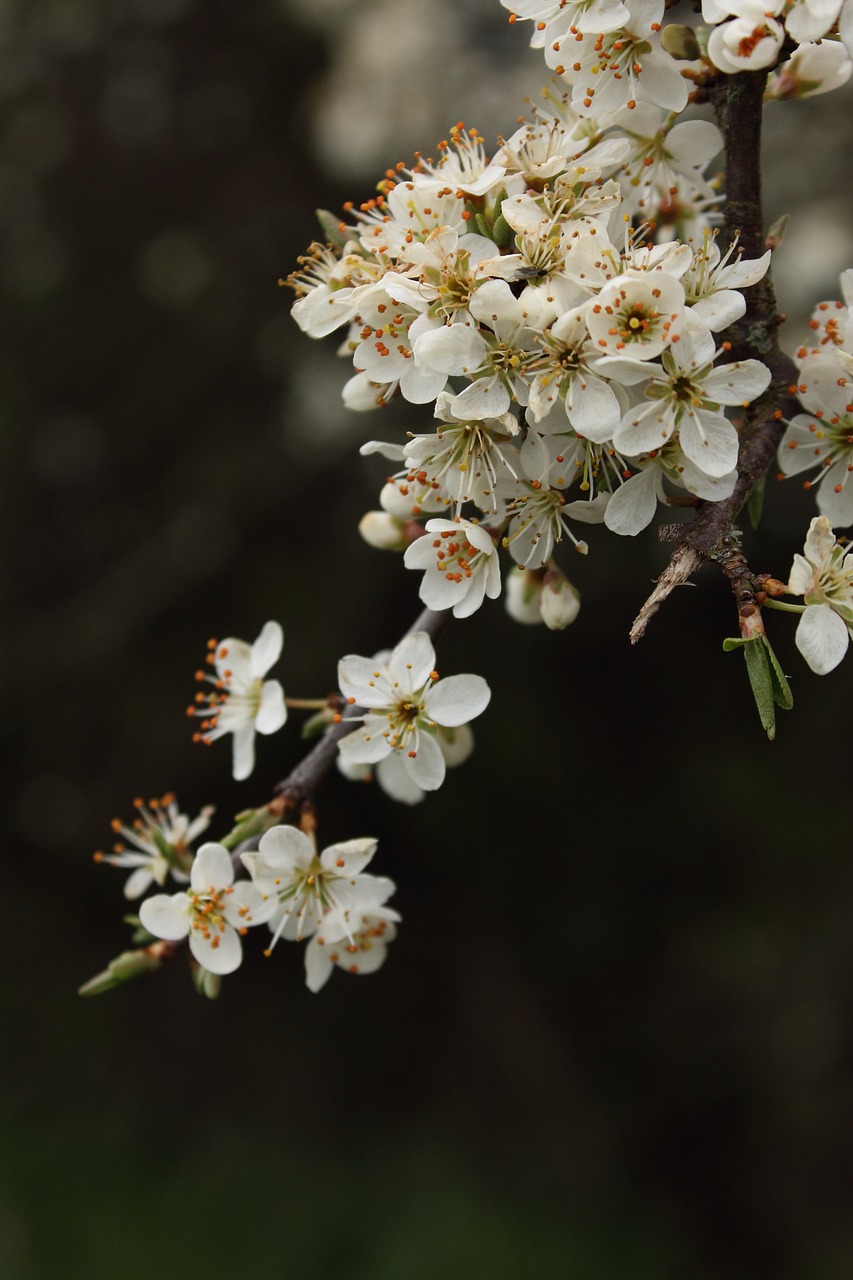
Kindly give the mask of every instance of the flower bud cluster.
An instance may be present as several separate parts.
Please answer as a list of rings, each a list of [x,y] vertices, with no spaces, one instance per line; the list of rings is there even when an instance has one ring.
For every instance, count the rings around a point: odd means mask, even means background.
[[[770,255],[751,261],[718,249],[710,223],[716,193],[702,172],[722,145],[718,128],[705,121],[675,122],[676,95],[631,107],[603,94],[607,111],[599,116],[566,94],[540,109],[489,157],[477,132],[457,125],[437,162],[421,158],[410,171],[399,167],[381,185],[381,195],[356,209],[340,225],[337,246],[315,247],[291,281],[299,294],[293,314],[304,331],[315,338],[341,328],[356,371],[343,392],[350,408],[375,409],[398,395],[416,404],[433,404],[436,427],[403,443],[368,441],[361,452],[381,454],[397,465],[379,497],[386,519],[373,512],[361,525],[373,545],[405,547],[405,565],[424,572],[420,596],[428,606],[466,616],[501,591],[500,546],[523,570],[556,570],[551,554],[564,539],[585,553],[576,525],[603,523],[617,534],[636,535],[674,491],[715,502],[732,494],[739,441],[725,408],[750,403],[768,387],[770,373],[758,360],[732,361],[717,335],[745,312],[744,289],[764,276]]]

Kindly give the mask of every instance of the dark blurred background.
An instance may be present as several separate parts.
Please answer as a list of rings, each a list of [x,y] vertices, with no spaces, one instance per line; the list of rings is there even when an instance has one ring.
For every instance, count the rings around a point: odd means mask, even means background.
[[[0,6],[0,433],[2,502],[5,845],[0,1125],[0,1272],[5,1280],[101,1280],[268,1274],[334,1280],[552,1280],[846,1280],[853,1272],[853,863],[850,856],[849,666],[820,681],[797,657],[786,618],[767,619],[798,702],[769,745],[754,714],[741,658],[720,651],[735,622],[730,597],[710,570],[671,600],[636,650],[626,630],[666,557],[653,532],[630,542],[592,536],[590,557],[567,565],[585,601],[578,622],[563,635],[514,626],[497,603],[446,632],[439,668],[484,673],[495,689],[473,759],[414,811],[335,776],[319,801],[321,841],[378,835],[377,871],[394,877],[404,921],[385,969],[365,982],[336,973],[320,996],[306,991],[298,949],[283,945],[265,962],[256,947],[215,1004],[194,995],[184,961],[98,1000],[80,1001],[75,988],[127,945],[121,872],[90,862],[134,797],[174,789],[187,812],[214,801],[222,818],[264,799],[302,753],[296,732],[260,741],[257,773],[240,788],[229,780],[229,745],[193,749],[184,712],[208,635],[253,637],[269,617],[285,625],[284,684],[291,695],[325,694],[343,652],[369,653],[399,637],[417,611],[417,577],[354,536],[386,467],[355,454],[365,437],[397,438],[424,419],[394,407],[368,420],[339,407],[347,365],[297,331],[278,283],[316,233],[311,209],[367,197],[389,163],[433,146],[460,117],[490,137],[507,132],[545,74],[495,0],[5,0]],[[850,95],[769,108],[767,219],[795,214],[778,270],[793,345],[815,300],[837,296],[837,272],[853,260],[841,158],[851,153]],[[813,511],[798,487],[770,484],[763,528],[747,540],[753,566],[785,576]]]

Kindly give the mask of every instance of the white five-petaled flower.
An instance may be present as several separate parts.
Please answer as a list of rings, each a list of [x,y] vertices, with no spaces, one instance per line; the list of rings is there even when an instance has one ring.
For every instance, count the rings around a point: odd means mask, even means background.
[[[456,618],[469,617],[482,604],[484,597],[498,598],[501,588],[500,568],[496,545],[488,530],[473,521],[459,517],[454,520],[437,518],[426,522],[426,534],[411,544],[404,554],[404,564],[408,568],[425,570],[419,593],[422,601],[430,608],[439,611],[451,607]]]
[[[243,959],[240,937],[248,927],[262,923],[268,918],[270,908],[257,888],[248,881],[235,881],[230,853],[221,844],[209,843],[201,847],[192,865],[189,890],[171,895],[160,894],[142,901],[139,913],[140,922],[153,936],[175,942],[188,936],[191,953],[202,967],[211,973],[225,975],[237,969]]]
[[[788,585],[789,593],[803,596],[806,606],[798,625],[795,640],[797,647],[812,670],[819,675],[826,674],[837,666],[845,655],[853,628],[853,559],[850,547],[842,548],[837,542],[827,517],[819,516],[811,521],[802,555],[795,555]]]
[[[362,872],[378,847],[375,838],[361,838],[331,845],[318,855],[314,840],[296,827],[282,824],[267,831],[260,840],[258,850],[243,853],[241,857],[266,905],[264,917],[274,935],[270,950],[281,937],[297,941],[313,935],[322,927],[322,937],[329,943],[351,940],[364,913],[381,908],[394,891],[393,881]]]
[[[348,764],[377,764],[396,751],[413,782],[424,791],[436,790],[444,779],[446,767],[445,756],[435,738],[439,729],[462,726],[483,712],[492,696],[484,678],[476,675],[457,675],[438,681],[433,644],[424,631],[407,635],[392,651],[385,666],[373,659],[350,654],[341,660],[337,669],[340,689],[349,702],[367,708],[361,727],[340,740],[339,750]]]
[[[366,974],[374,972],[383,964],[387,954],[387,945],[396,937],[396,924],[400,919],[399,913],[389,908],[378,907],[372,911],[363,915],[351,938],[332,942],[319,932],[314,934],[305,949],[306,984],[312,992],[320,991],[336,966],[352,974]]]
[[[129,849],[119,841],[109,854],[99,852],[94,855],[96,861],[134,870],[124,885],[124,896],[129,899],[138,898],[155,883],[162,887],[171,872],[174,881],[186,883],[190,877],[186,874],[192,859],[191,844],[208,826],[215,807],[206,805],[194,820],[179,812],[174,795],[170,793],[161,798],[152,800],[147,804],[140,798],[133,802],[138,814],[130,827],[115,819],[111,829],[134,847]]]
[[[233,734],[233,775],[236,780],[247,779],[254,767],[254,738],[256,733],[270,734],[282,727],[288,714],[280,681],[262,679],[280,657],[283,641],[281,624],[271,621],[266,623],[253,645],[233,637],[220,642],[210,641],[206,662],[214,667],[215,676],[201,670],[196,673],[196,680],[214,685],[215,692],[196,695],[197,705],[188,707],[188,714],[203,717],[199,732],[194,735],[194,740],[208,744],[227,733]]]
[[[853,523],[853,485],[849,482],[853,469],[853,397],[851,393],[851,379],[846,375],[841,360],[831,355],[807,356],[803,361],[797,390],[800,403],[807,412],[795,415],[791,420],[780,444],[778,458],[781,471],[786,477],[819,468],[817,480],[804,482],[806,489],[817,488],[818,511],[827,517],[831,525],[846,527]]]

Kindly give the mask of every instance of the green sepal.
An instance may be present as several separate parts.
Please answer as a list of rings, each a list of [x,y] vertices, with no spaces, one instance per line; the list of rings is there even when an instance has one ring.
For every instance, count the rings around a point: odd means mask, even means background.
[[[199,965],[195,965],[193,973],[193,981],[196,991],[201,995],[209,999],[217,999],[221,989],[221,975],[214,974]]]
[[[341,220],[328,210],[318,209],[315,213],[321,229],[324,236],[329,243],[342,249],[351,237],[351,232],[341,229]]]
[[[757,530],[760,524],[763,512],[764,500],[766,485],[766,476],[762,476],[758,483],[752,491],[748,499],[747,508],[750,523],[753,530]]]
[[[256,810],[248,809],[236,815],[234,829],[217,842],[230,851],[237,847],[242,841],[264,833],[271,827],[279,824],[279,818],[271,813],[268,807],[264,806]]]
[[[131,941],[138,946],[145,946],[157,940],[155,936],[141,925],[138,915],[130,914],[122,917],[123,922],[129,926],[133,931]]]
[[[483,214],[479,212],[474,212],[474,219],[478,232],[483,236],[492,240],[492,229]]]
[[[325,708],[318,711],[307,719],[301,727],[301,739],[307,740],[318,736],[325,732],[333,722],[333,713],[330,708]]]
[[[509,247],[512,242],[514,234],[513,230],[503,217],[502,214],[498,214],[494,221],[491,231],[491,238],[497,245],[501,249]]]

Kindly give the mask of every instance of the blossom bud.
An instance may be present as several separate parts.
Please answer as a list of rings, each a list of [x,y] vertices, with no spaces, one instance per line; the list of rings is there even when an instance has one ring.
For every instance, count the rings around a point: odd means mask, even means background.
[[[664,50],[674,59],[692,61],[698,59],[703,55],[694,29],[688,26],[680,24],[673,24],[665,27],[661,36],[661,43]]]
[[[193,980],[197,993],[209,999],[217,999],[221,989],[221,976],[211,972],[200,965],[194,966]]]
[[[508,613],[515,621],[524,624],[538,624],[543,620],[539,608],[539,594],[541,583],[541,574],[537,578],[532,572],[516,566],[508,574],[505,584],[505,605]]]
[[[580,596],[568,579],[558,570],[552,570],[546,577],[540,596],[539,605],[542,619],[550,630],[562,630],[571,624],[578,615],[580,607]]]
[[[408,540],[405,535],[405,521],[397,516],[385,511],[369,511],[362,518],[358,525],[359,532],[364,540],[373,547],[381,550],[404,551],[408,545]]]
[[[114,988],[131,979],[159,968],[167,953],[159,943],[143,949],[123,952],[112,960],[106,969],[93,977],[79,988],[79,994],[86,996],[100,994]]]

